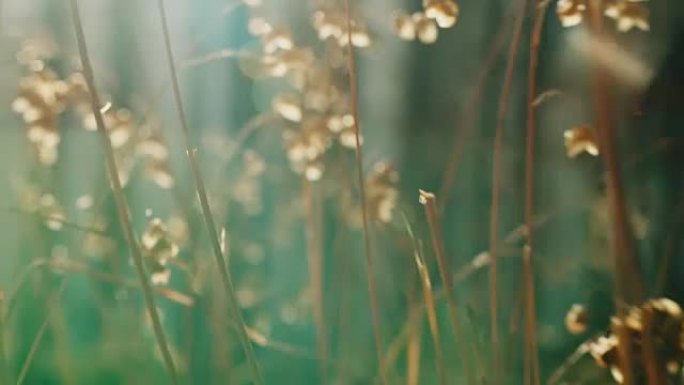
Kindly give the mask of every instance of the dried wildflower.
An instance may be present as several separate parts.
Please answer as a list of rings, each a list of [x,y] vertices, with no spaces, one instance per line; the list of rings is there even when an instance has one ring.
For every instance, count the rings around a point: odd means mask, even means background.
[[[278,115],[287,120],[294,122],[301,122],[303,114],[301,100],[297,95],[290,93],[283,93],[278,95],[273,99],[272,104],[273,109]]]
[[[262,36],[262,43],[264,52],[268,54],[272,54],[278,51],[283,50],[291,50],[294,46],[290,31],[284,28],[275,28],[270,31]]]
[[[641,357],[645,338],[649,338],[656,356],[654,362],[660,366],[659,371],[675,376],[680,373],[684,359],[684,347],[681,340],[684,329],[684,319],[680,305],[666,298],[659,298],[650,300],[639,306],[633,306],[628,309],[624,318],[613,317],[611,321],[613,329],[622,328],[626,333],[626,342],[630,344],[633,357]],[[614,331],[589,343],[589,353],[600,367],[609,368],[614,380],[620,384],[623,380],[623,375],[618,364],[617,350],[621,342]],[[646,371],[643,362],[639,360],[633,363],[637,383],[646,383]],[[648,314],[648,328],[644,325]]]
[[[146,264],[151,275],[151,281],[157,285],[168,283],[170,276],[170,271],[167,265],[169,260],[177,256],[179,249],[177,245],[170,236],[168,229],[162,220],[158,218],[153,218],[148,224],[141,237],[141,249],[144,255]]]
[[[649,18],[649,10],[644,4],[640,3],[623,0],[607,5],[604,12],[606,16],[616,21],[618,31],[623,32],[627,32],[633,28],[637,28],[643,31],[650,31]]]
[[[299,174],[304,174],[311,180],[318,180],[322,176],[323,166],[321,159],[323,155],[331,145],[332,141],[331,135],[324,120],[319,117],[311,117],[304,120],[298,130],[292,130],[284,132],[284,139],[287,153],[292,169]]]
[[[586,126],[577,126],[564,132],[565,145],[568,157],[573,158],[585,151],[592,156],[599,156],[599,149],[592,127]]]
[[[124,108],[116,109],[108,108],[103,114],[103,119],[109,134],[112,145],[115,149],[119,148],[125,145],[131,137],[133,133],[134,127],[132,116],[129,110]],[[83,118],[83,124],[86,129],[92,131],[96,131],[97,127],[93,113],[90,110]]]
[[[411,15],[404,12],[397,12],[394,16],[394,30],[398,37],[404,40],[411,41],[415,40],[416,36],[416,27]]]
[[[556,11],[563,27],[570,27],[578,25],[583,21],[587,7],[586,0],[558,0]]]
[[[422,43],[426,44],[430,44],[435,43],[438,37],[438,27],[434,19],[428,18],[425,14],[420,12],[415,12],[411,17],[415,26],[418,38]]]
[[[459,13],[459,9],[456,3],[451,0],[424,0],[424,9],[426,17],[435,20],[439,27],[444,28],[450,28],[456,23]]]
[[[53,165],[57,159],[57,147],[60,141],[60,136],[57,125],[58,116],[64,111],[68,102],[69,88],[68,84],[59,78],[53,71],[41,67],[39,71],[31,73],[20,80],[19,94],[12,103],[12,110],[21,115],[26,125],[28,139],[34,145],[41,164],[48,166]]]
[[[317,10],[313,16],[313,24],[320,40],[325,41],[332,38],[340,47],[344,47],[348,45],[351,36],[351,44],[356,47],[363,48],[372,45],[372,40],[364,25],[356,20],[348,21],[344,13],[337,10]],[[351,33],[348,31],[351,25]]]
[[[249,19],[248,24],[248,32],[253,35],[258,36],[265,36],[273,31],[273,27],[264,17],[256,15],[252,15]]]
[[[582,305],[577,304],[573,304],[567,313],[565,319],[565,324],[566,328],[570,333],[575,334],[580,334],[586,332],[587,328],[587,321],[588,313],[586,308]]]
[[[63,227],[63,223],[65,219],[63,209],[52,194],[44,194],[40,197],[38,210],[40,215],[44,218],[44,222],[47,227],[52,230],[59,230]]]

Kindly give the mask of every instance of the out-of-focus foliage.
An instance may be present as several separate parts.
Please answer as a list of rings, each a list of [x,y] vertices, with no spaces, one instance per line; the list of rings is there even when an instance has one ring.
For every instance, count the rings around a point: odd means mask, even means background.
[[[536,113],[533,199],[535,328],[540,380],[548,383],[609,384],[624,377],[620,349],[629,345],[637,384],[659,375],[663,384],[681,384],[684,335],[682,324],[682,204],[682,65],[675,30],[683,19],[684,4],[663,1],[597,0],[504,1],[500,0],[436,0],[387,2],[334,1],[254,0],[168,0],[169,22],[192,141],[200,158],[211,209],[242,315],[266,384],[379,384],[385,368],[386,384],[490,383],[525,384],[526,305],[523,257],[529,231],[524,225],[528,100]],[[0,305],[0,383],[49,384],[155,384],[169,381],[145,307],[107,177],[89,90],[83,78],[67,0],[0,1],[0,124]],[[199,205],[173,100],[159,13],[155,1],[81,0],[81,13],[107,130],[147,274],[181,382],[199,384],[245,384],[252,380],[215,260]],[[623,308],[616,290],[612,224],[626,223],[645,289],[644,298]],[[606,115],[614,127],[627,214],[622,220],[614,211],[603,130]],[[537,9],[542,21],[536,88],[531,94],[528,70]],[[490,270],[494,245],[497,252],[497,318],[492,321]],[[428,216],[418,200],[418,190],[435,191],[436,207]],[[445,273],[453,279],[453,296],[445,296]],[[518,49],[514,22],[523,9]],[[492,217],[498,221],[498,239],[490,240]],[[498,209],[492,212],[493,187],[499,185]],[[498,158],[501,174],[497,181],[492,173]],[[494,151],[498,126],[502,147]],[[498,331],[499,345],[492,343],[493,329]]]

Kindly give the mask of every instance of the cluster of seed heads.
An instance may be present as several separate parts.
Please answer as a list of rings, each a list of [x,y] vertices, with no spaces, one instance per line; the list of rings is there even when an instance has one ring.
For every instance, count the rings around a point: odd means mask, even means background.
[[[409,14],[402,11],[395,13],[394,20],[394,30],[398,37],[404,40],[412,41],[417,39],[424,44],[431,44],[436,42],[439,34],[439,28],[450,28],[455,25],[458,20],[459,12],[459,6],[452,0],[424,0],[422,11],[416,12]]]
[[[630,366],[634,371],[635,383],[646,383],[646,372],[645,355],[646,343],[650,343],[653,356],[652,358],[657,370],[666,378],[673,380],[681,379],[682,364],[684,360],[684,316],[680,307],[676,302],[666,298],[651,299],[644,304],[629,308],[625,316],[621,318],[615,317],[611,320],[613,328],[611,332],[590,342],[588,347],[589,353],[595,360],[598,366],[608,368],[617,383],[622,383],[624,377],[618,357],[618,351],[621,343],[628,343],[632,362]],[[619,329],[626,329],[627,340],[623,342],[619,337],[617,330]]]
[[[171,272],[168,265],[170,260],[176,257],[179,251],[179,247],[173,239],[166,224],[160,218],[152,218],[149,222],[141,237],[140,242],[141,248],[152,283],[156,285],[164,285],[168,283]]]
[[[90,97],[82,75],[75,71],[64,79],[48,65],[49,51],[44,51],[40,42],[28,40],[23,45],[17,56],[18,63],[24,68],[26,73],[20,80],[18,95],[12,103],[13,110],[21,116],[26,126],[26,133],[28,140],[35,149],[39,163],[45,166],[52,166],[58,161],[58,150],[61,139],[60,116],[70,109],[81,119],[84,128],[89,131],[97,130],[95,119],[90,104]],[[168,167],[168,151],[163,141],[147,126],[138,127],[130,111],[125,108],[114,108],[109,102],[102,109],[103,118],[119,165],[120,178],[124,184],[128,181],[130,172],[135,164],[134,159],[141,159],[147,175],[158,185],[163,188],[173,187],[174,179]]]
[[[610,0],[603,2],[603,14],[607,17],[615,21],[617,30],[621,32],[626,32],[634,28],[646,31],[650,30],[649,17],[649,11],[645,4],[642,3],[646,0]],[[571,27],[581,24],[585,18],[588,6],[588,0],[559,0],[557,3],[557,13],[563,27]]]
[[[355,123],[349,107],[348,95],[345,91],[343,60],[336,60],[337,65],[331,65],[331,56],[344,56],[344,48],[349,42],[356,47],[363,48],[371,45],[371,38],[362,22],[355,20],[348,21],[345,11],[335,8],[321,8],[314,12],[312,23],[317,36],[328,45],[325,55],[318,55],[313,48],[300,46],[294,41],[288,28],[274,25],[267,19],[259,2],[246,2],[250,10],[249,32],[261,39],[261,52],[242,55],[240,60],[243,71],[249,76],[257,78],[287,78],[290,88],[274,96],[271,101],[272,113],[280,118],[283,128],[283,141],[291,169],[312,181],[321,179],[325,170],[325,155],[335,143],[350,149],[356,149]]]

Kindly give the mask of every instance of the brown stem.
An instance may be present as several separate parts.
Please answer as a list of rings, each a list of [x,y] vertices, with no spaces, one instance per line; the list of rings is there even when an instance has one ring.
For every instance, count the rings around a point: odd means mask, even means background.
[[[86,43],[77,0],[71,0],[71,10],[83,72],[88,88],[92,108],[104,153],[111,187],[120,223],[131,254],[137,275],[140,282],[146,307],[151,320],[153,331],[172,384],[179,384],[175,366],[165,334],[161,323],[152,289],[144,266],[143,259],[132,225],[130,215],[120,179],[110,138],[105,125],[101,110],[99,96],[95,84],[94,74],[91,65]]]
[[[525,188],[525,224],[526,244],[523,250],[523,270],[525,293],[525,343],[524,366],[525,384],[540,385],[540,374],[538,350],[536,335],[536,309],[533,256],[534,247],[534,179],[535,146],[536,124],[537,87],[537,72],[540,46],[545,14],[548,4],[548,0],[538,0],[531,38],[531,45],[528,72],[527,132],[526,137]]]
[[[365,184],[365,179],[363,171],[363,155],[360,137],[361,137],[360,120],[358,105],[357,80],[355,56],[354,47],[352,43],[352,32],[351,13],[349,0],[345,0],[347,27],[347,64],[349,73],[350,93],[352,115],[354,119],[354,129],[356,149],[355,154],[357,169],[362,215],[365,258],[368,281],[368,288],[376,351],[381,381],[383,385],[388,385],[387,373],[382,354],[382,336],[380,328],[380,323],[379,310],[376,286],[374,275],[373,260],[370,236],[368,213]]]
[[[501,161],[503,142],[503,132],[507,115],[511,87],[522,30],[526,7],[526,0],[519,0],[519,9],[508,54],[504,83],[499,103],[496,129],[494,141],[492,184],[492,194],[490,212],[490,227],[489,236],[491,265],[489,278],[490,284],[490,295],[491,331],[494,384],[497,385],[501,383],[500,362],[500,346],[498,326],[498,294],[497,251],[499,219],[501,168]]]
[[[417,249],[414,253],[415,262],[419,273],[422,286],[428,320],[432,338],[435,356],[435,362],[439,383],[441,385],[446,385],[446,372],[444,366],[443,357],[438,324],[434,299],[429,274],[426,268],[423,260]]]
[[[468,384],[475,384],[470,368],[471,363],[467,352],[467,348],[458,317],[457,304],[454,292],[453,278],[445,253],[442,235],[437,216],[437,206],[436,199],[433,193],[420,190],[420,200],[424,206],[434,251],[437,257],[437,263],[440,276],[444,286],[444,290],[447,301],[449,317],[461,358],[461,364]]]
[[[161,21],[167,60],[171,74],[174,99],[186,147],[188,157],[206,229],[212,244],[213,253],[229,306],[234,314],[239,339],[243,349],[254,381],[256,385],[263,385],[263,380],[252,345],[247,334],[237,298],[229,271],[225,261],[213,216],[209,204],[203,177],[199,163],[196,156],[196,150],[192,147],[185,111],[182,100],[178,76],[174,60],[165,8],[163,0],[158,0],[158,5]]]
[[[619,340],[618,347],[618,359],[623,376],[625,385],[634,385],[634,378],[630,339],[626,327],[622,324],[625,317],[625,305],[629,303],[638,303],[643,301],[643,289],[628,223],[628,214],[623,190],[618,151],[615,132],[611,89],[612,85],[610,73],[598,63],[593,63],[592,70],[592,80],[596,119],[596,125],[607,181],[607,193],[611,217],[611,235],[613,259],[615,275],[615,296],[618,320],[614,325]],[[595,0],[590,2],[589,7],[591,26],[593,33],[592,39],[605,39],[603,20],[603,8],[604,4],[602,0]]]
[[[304,177],[303,184],[303,196],[305,201],[306,223],[307,249],[309,267],[310,287],[314,300],[313,310],[317,336],[317,352],[319,360],[320,380],[321,383],[326,383],[326,375],[327,369],[326,364],[328,360],[328,350],[327,329],[325,317],[323,273],[324,275],[323,256],[323,252],[321,246],[321,229],[319,203],[313,190],[315,186]]]

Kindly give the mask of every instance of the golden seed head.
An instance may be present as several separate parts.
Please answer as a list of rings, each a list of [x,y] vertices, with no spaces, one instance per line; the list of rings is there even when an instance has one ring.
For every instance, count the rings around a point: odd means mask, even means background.
[[[583,305],[577,304],[573,304],[567,313],[565,319],[565,325],[567,330],[572,334],[581,334],[587,331],[587,322],[588,314],[587,310]]]
[[[585,152],[593,156],[599,156],[599,148],[592,128],[586,125],[575,127],[564,132],[564,141],[568,157],[573,158],[582,153]]]
[[[424,8],[426,17],[434,19],[440,28],[449,28],[456,24],[459,14],[459,9],[456,3],[451,0],[439,0],[428,1]]]

